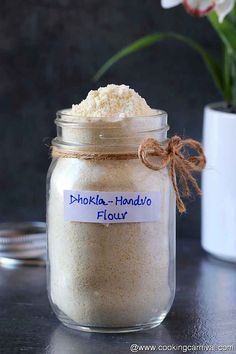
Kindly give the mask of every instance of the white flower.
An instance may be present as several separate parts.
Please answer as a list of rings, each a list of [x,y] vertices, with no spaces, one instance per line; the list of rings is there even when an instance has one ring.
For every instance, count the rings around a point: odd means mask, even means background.
[[[231,12],[234,6],[234,4],[235,0],[161,0],[161,4],[163,8],[170,8],[177,5],[182,4],[189,13],[196,16],[203,16],[210,12],[210,11],[215,10],[218,15],[220,23],[221,22],[223,22],[225,16]]]
[[[219,18],[220,23],[221,22],[223,22],[225,16],[230,13],[233,9],[235,1],[236,0],[219,0],[217,1],[216,2],[216,6],[215,8]]]

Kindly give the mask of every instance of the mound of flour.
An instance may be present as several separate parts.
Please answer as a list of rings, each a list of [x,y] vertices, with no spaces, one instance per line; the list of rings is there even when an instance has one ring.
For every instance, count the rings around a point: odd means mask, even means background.
[[[144,98],[143,98],[136,92],[128,86],[124,85],[117,85],[112,84],[102,87],[97,90],[92,90],[88,93],[88,97],[79,104],[73,104],[72,107],[71,113],[75,118],[76,121],[80,117],[87,118],[84,120],[89,120],[91,117],[93,121],[100,118],[105,121],[114,121],[119,120],[126,117],[143,116],[147,116],[154,115],[155,111],[149,107]]]

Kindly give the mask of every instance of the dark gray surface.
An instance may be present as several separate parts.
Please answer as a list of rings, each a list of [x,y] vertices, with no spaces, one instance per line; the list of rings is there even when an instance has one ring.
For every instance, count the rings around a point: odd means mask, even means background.
[[[173,344],[180,345],[234,345],[235,349],[225,353],[236,353],[236,265],[219,261],[208,256],[201,250],[197,241],[179,240],[177,250],[177,290],[174,304],[168,316],[160,326],[152,330],[138,333],[117,335],[93,334],[72,331],[63,327],[53,315],[47,299],[45,279],[45,268],[28,268],[8,269],[0,268],[0,354],[26,353],[55,354],[121,354],[130,353],[130,345],[136,343],[140,345]],[[201,350],[192,353],[204,353]],[[167,351],[171,354],[175,351]],[[219,353],[215,349],[214,353]]]
[[[112,82],[129,84],[144,96],[151,106],[164,109],[169,112],[169,121],[172,128],[171,133],[201,139],[202,119],[202,111],[205,104],[220,98],[199,56],[184,45],[174,41],[166,42],[125,59],[114,67],[97,86],[91,82],[91,78],[102,63],[121,47],[143,35],[155,32],[172,30],[191,36],[202,43],[215,55],[219,54],[220,47],[215,34],[208,23],[207,19],[192,18],[180,7],[168,11],[161,9],[159,0],[121,0],[117,1],[105,0],[41,0],[15,1],[0,0],[0,139],[1,143],[0,166],[0,220],[8,221],[23,220],[45,220],[45,177],[49,162],[47,145],[55,134],[53,122],[56,110],[69,106],[85,97],[89,89]],[[178,224],[178,236],[199,237],[200,231],[199,201],[190,204],[188,217],[184,216]]]

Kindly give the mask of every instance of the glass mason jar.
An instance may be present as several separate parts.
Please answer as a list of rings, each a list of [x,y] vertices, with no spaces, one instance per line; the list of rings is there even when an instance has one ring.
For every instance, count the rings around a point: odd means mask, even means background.
[[[56,315],[63,324],[74,329],[101,332],[128,332],[151,328],[160,324],[166,316],[173,302],[175,291],[175,196],[167,167],[157,172],[147,168],[137,157],[138,146],[147,138],[153,138],[162,143],[167,142],[167,113],[157,110],[155,115],[148,117],[133,117],[114,122],[100,121],[75,122],[75,117],[70,115],[70,110],[62,110],[56,114],[57,136],[52,142],[52,150],[56,150],[47,177],[47,222],[48,244],[48,291],[51,305]]]

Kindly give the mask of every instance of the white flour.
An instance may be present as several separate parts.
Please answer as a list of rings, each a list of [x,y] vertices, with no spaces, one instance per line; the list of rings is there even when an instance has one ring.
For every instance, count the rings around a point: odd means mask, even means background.
[[[89,121],[89,120],[93,121],[98,119],[110,122],[120,120],[126,117],[145,116],[153,115],[155,114],[154,110],[149,107],[144,99],[136,92],[128,86],[124,85],[117,85],[112,84],[102,87],[95,91],[90,91],[86,99],[82,101],[79,105],[72,105],[72,114],[75,118],[73,119],[77,121],[79,116],[81,121],[83,119]]]
[[[171,289],[169,283],[169,241],[170,223],[169,208],[174,210],[172,205],[173,193],[167,169],[157,172],[147,169],[139,160],[88,161],[76,159],[59,158],[53,165],[49,191],[48,210],[48,230],[50,273],[50,288],[52,301],[60,311],[78,324],[83,326],[118,327],[125,327],[154,322],[157,318],[165,315],[169,308],[171,301]],[[161,195],[160,221],[145,223],[111,224],[107,226],[100,224],[69,222],[64,222],[64,205],[63,190],[88,191],[160,191]],[[95,114],[95,119],[102,116],[108,123],[116,117],[120,119],[129,112],[130,116],[141,115],[153,111],[139,95],[125,86],[110,85],[106,88],[101,88],[98,94],[89,94],[89,99],[84,100],[81,104],[72,108],[73,120],[80,119],[76,115],[88,114],[90,118]],[[109,99],[106,107],[106,100],[100,104],[98,99],[96,107],[91,104],[93,97],[100,97],[104,95],[107,90]],[[126,98],[131,102],[127,109],[125,105]],[[131,105],[138,101],[137,106]]]

